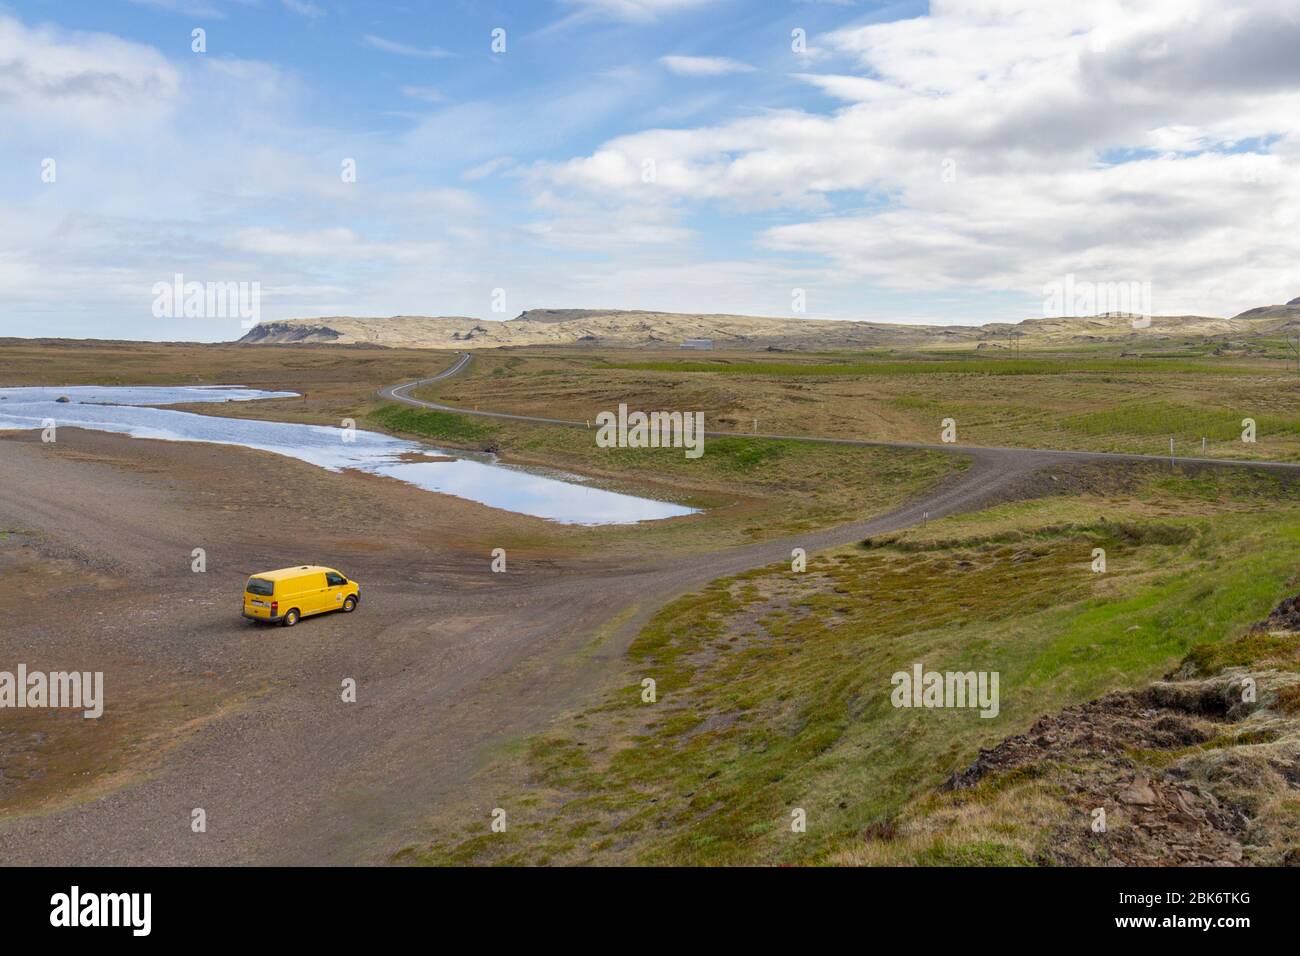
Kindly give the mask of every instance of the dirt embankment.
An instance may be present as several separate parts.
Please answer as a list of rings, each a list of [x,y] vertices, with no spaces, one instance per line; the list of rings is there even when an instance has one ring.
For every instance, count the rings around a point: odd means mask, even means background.
[[[1300,596],[1284,600],[1264,622],[1236,640],[1195,648],[1175,673],[1141,691],[1113,694],[1040,718],[1030,730],[981,752],[974,764],[951,779],[947,788],[955,799],[983,799],[1000,805],[1012,816],[1031,801],[1005,798],[1014,789],[1041,785],[1059,805],[1047,824],[1039,823],[1034,862],[1057,865],[1300,865]],[[919,818],[899,825],[902,831],[926,828]]]

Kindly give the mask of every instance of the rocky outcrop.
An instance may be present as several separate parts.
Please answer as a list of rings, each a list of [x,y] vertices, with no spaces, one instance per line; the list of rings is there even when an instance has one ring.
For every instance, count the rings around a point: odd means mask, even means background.
[[[1300,596],[1284,600],[1257,628],[1226,646],[1235,659],[1256,658],[1204,677],[1197,661],[1220,649],[1216,644],[1192,653],[1177,672],[1141,691],[1115,693],[1039,718],[1030,729],[981,752],[973,764],[949,779],[948,792],[993,788],[1008,780],[1050,780],[1056,796],[1072,809],[1070,821],[1041,836],[1038,862],[1059,865],[1300,865],[1300,832],[1286,807],[1300,797],[1300,675],[1293,664],[1300,647]],[[1100,818],[1107,822],[1100,830],[1080,823]]]
[[[343,337],[341,333],[324,324],[284,321],[280,322],[260,323],[255,326],[238,341],[246,343],[293,343],[316,342],[337,342]]]

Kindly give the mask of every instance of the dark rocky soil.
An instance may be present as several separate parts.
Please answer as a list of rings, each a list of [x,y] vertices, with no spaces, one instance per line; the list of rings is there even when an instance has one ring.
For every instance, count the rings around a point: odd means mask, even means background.
[[[1050,865],[1300,865],[1295,806],[1300,806],[1300,721],[1293,712],[1300,675],[1261,665],[1229,668],[1210,678],[1159,682],[1140,692],[1114,693],[1039,719],[1030,729],[981,752],[975,763],[949,780],[947,790],[963,790],[1008,780],[1010,775],[1048,781],[1068,805],[1079,810],[1073,821],[1043,836],[1037,862]],[[1258,632],[1300,631],[1300,596],[1285,599],[1258,628]],[[1095,818],[1099,809],[1105,813],[1105,830],[1077,824]]]

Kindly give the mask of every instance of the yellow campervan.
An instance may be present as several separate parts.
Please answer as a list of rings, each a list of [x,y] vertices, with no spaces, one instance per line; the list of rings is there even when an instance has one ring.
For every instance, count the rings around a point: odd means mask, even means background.
[[[302,617],[334,610],[353,611],[359,602],[359,585],[332,568],[317,566],[300,566],[255,574],[248,579],[244,593],[243,616],[257,621],[276,622],[292,627]]]

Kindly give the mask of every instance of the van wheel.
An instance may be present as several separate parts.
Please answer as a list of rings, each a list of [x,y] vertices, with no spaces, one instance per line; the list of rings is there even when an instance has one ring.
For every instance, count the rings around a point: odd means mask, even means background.
[[[348,596],[344,601],[342,607],[342,611],[349,613],[356,609],[357,603],[355,596]]]
[[[282,625],[286,627],[291,627],[297,624],[301,613],[296,609],[290,609],[284,616],[282,620]]]

